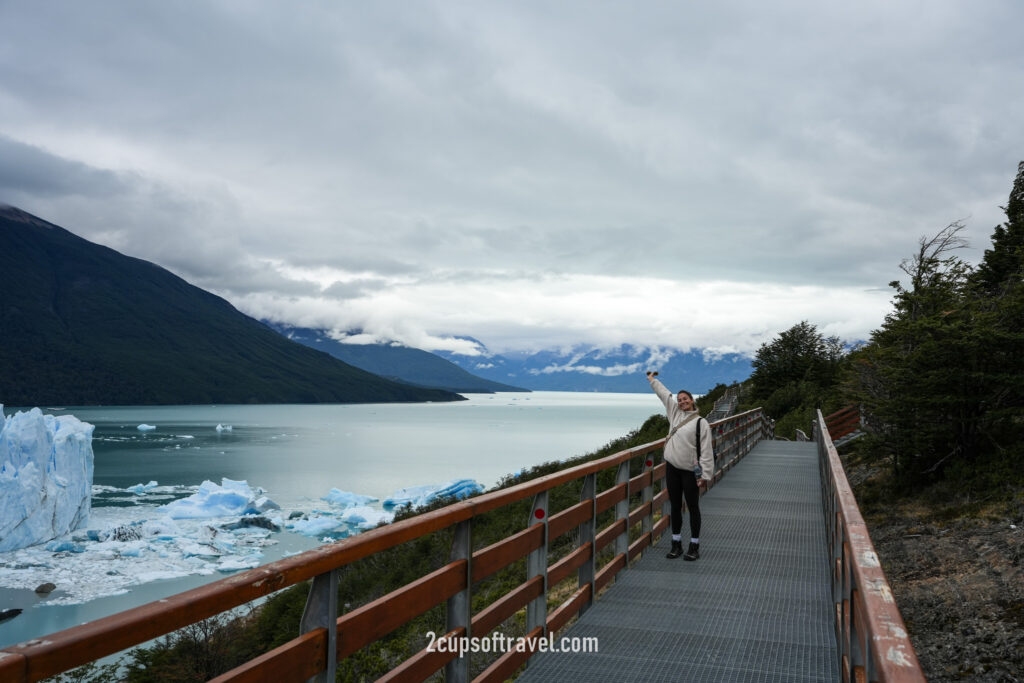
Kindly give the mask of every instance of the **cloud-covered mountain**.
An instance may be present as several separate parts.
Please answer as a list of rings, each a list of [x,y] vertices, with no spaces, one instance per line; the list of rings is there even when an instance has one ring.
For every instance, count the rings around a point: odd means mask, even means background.
[[[0,205],[0,401],[10,406],[112,404],[398,402],[459,400],[452,392],[414,387],[386,380],[287,339],[239,311],[223,299],[194,286],[153,263],[133,258],[83,239],[62,228],[13,207]]]
[[[644,375],[647,370],[658,370],[662,379],[671,389],[686,389],[695,393],[705,393],[719,383],[728,384],[746,379],[751,373],[751,358],[740,354],[719,354],[696,350],[686,352],[676,349],[621,345],[612,349],[578,346],[568,350],[548,350],[530,353],[489,354],[481,343],[484,353],[478,357],[438,352],[442,356],[479,376],[498,381],[518,384],[534,390],[600,391],[607,392],[644,392],[649,390]]]
[[[473,374],[452,362],[432,353],[398,344],[362,344],[344,343],[332,337],[328,331],[267,322],[268,326],[290,339],[304,345],[327,353],[351,365],[387,378],[419,386],[444,389],[455,392],[478,393],[526,391],[522,386],[486,379]]]
[[[531,352],[493,353],[477,338],[462,336],[467,348],[476,348],[478,355],[468,355],[446,351],[429,352],[395,343],[358,344],[347,342],[326,330],[290,326],[286,324],[266,322],[268,326],[295,341],[326,352],[350,364],[382,376],[417,385],[441,388],[463,392],[530,391],[644,392],[649,389],[643,374],[648,370],[658,370],[662,379],[673,389],[685,388],[695,393],[705,393],[719,383],[728,384],[746,379],[751,373],[751,359],[741,354],[722,354],[699,350],[683,351],[676,349],[622,345],[609,350],[580,345],[568,350],[546,350]],[[357,338],[361,336],[358,330],[351,330],[342,337]]]

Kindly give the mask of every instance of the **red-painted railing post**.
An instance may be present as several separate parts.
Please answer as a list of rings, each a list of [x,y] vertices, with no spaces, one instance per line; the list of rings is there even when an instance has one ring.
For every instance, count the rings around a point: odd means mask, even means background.
[[[543,525],[543,540],[538,548],[530,552],[527,558],[527,580],[537,576],[543,577],[543,590],[542,594],[528,603],[527,608],[527,634],[539,626],[542,630],[542,635],[546,632],[548,583],[547,579],[548,561],[548,524],[549,514],[548,503],[549,499],[548,490],[535,494],[530,515],[530,525]]]

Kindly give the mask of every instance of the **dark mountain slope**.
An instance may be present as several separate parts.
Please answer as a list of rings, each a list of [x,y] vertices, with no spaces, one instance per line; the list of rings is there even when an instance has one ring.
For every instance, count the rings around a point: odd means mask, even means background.
[[[382,402],[459,400],[450,392],[416,388],[388,381],[286,339],[214,295],[193,286],[159,266],[92,243],[18,209],[0,205],[0,402],[12,405]]]

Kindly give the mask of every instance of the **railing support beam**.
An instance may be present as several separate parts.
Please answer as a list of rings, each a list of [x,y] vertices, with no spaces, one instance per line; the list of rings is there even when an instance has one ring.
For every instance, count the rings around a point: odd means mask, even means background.
[[[455,527],[449,561],[466,560],[465,588],[448,599],[446,605],[446,631],[450,633],[460,627],[465,628],[465,638],[471,638],[471,615],[472,557],[471,518],[458,523]],[[460,656],[445,664],[445,680],[449,683],[466,683],[469,679],[469,653],[460,649]]]
[[[300,625],[300,635],[321,628],[326,628],[328,641],[326,669],[316,676],[310,679],[310,683],[330,683],[334,681],[337,667],[337,627],[336,623],[338,614],[338,568],[314,577],[307,599]]]
[[[596,594],[594,582],[596,574],[596,552],[594,548],[594,544],[596,537],[597,511],[596,494],[596,473],[591,473],[584,477],[580,497],[581,501],[591,501],[591,512],[589,520],[584,521],[578,528],[578,547],[582,547],[588,543],[591,543],[591,555],[585,564],[578,569],[578,586],[581,588],[589,584],[591,588],[589,598],[580,610],[580,616],[592,605]]]
[[[540,575],[543,579],[543,591],[541,595],[531,601],[527,606],[527,625],[526,630],[528,634],[538,627],[542,629],[541,634],[546,636],[548,582],[547,578],[548,520],[549,516],[548,503],[549,496],[547,490],[535,494],[531,510],[529,525],[543,524],[543,539],[541,545],[535,550],[531,551],[527,558],[527,580]]]
[[[652,535],[653,531],[653,505],[652,508],[643,518],[642,523],[642,534]],[[641,502],[644,504],[650,503],[653,498],[653,474],[648,483],[643,489]],[[645,455],[644,460],[643,473],[649,473],[653,468],[653,458],[649,455]],[[650,541],[653,548],[653,536]]]
[[[625,461],[619,464],[616,480],[616,486],[624,485],[626,489],[626,494],[623,500],[617,502],[615,507],[616,515],[616,521],[621,520],[627,520],[627,526],[624,532],[617,536],[615,542],[615,555],[621,554],[627,556],[626,569],[629,565],[628,560],[629,528],[628,529],[629,506],[629,495],[628,491],[629,479],[629,461]]]

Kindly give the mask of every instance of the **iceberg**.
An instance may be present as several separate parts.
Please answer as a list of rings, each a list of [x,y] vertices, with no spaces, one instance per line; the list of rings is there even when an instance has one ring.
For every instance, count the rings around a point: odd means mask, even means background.
[[[149,491],[155,489],[158,485],[157,481],[151,480],[148,484],[144,484],[140,483],[130,487],[124,490],[137,494],[142,494]]]
[[[354,506],[346,509],[340,516],[341,521],[350,526],[363,530],[371,529],[382,523],[391,523],[394,519],[394,513],[379,510],[366,506]]]
[[[459,479],[447,483],[427,485],[403,488],[391,494],[381,505],[385,508],[399,507],[409,505],[416,507],[427,505],[440,498],[451,497],[462,499],[483,491],[483,486],[472,479]]]
[[[318,516],[305,519],[299,519],[288,523],[287,527],[296,533],[311,537],[316,537],[328,532],[335,531],[342,523],[340,519],[332,516]]]
[[[70,415],[58,416],[44,415],[37,407],[27,411],[4,417],[0,431],[0,553],[48,542],[79,528],[87,522],[90,513],[94,458],[92,447],[93,425],[82,422]],[[0,403],[0,417],[4,413]]]
[[[156,426],[143,423],[138,425],[137,428],[138,431],[146,432],[147,431],[152,431],[156,429]]]
[[[161,506],[158,510],[172,519],[199,519],[251,514],[259,514],[272,510],[279,510],[280,506],[265,497],[257,497],[257,493],[244,481],[237,481],[222,477],[222,484],[218,485],[208,480],[202,483],[197,492],[188,497]]]
[[[336,488],[331,488],[327,495],[321,498],[331,504],[344,508],[361,506],[365,506],[369,503],[378,501],[377,497],[362,495],[340,490]]]

